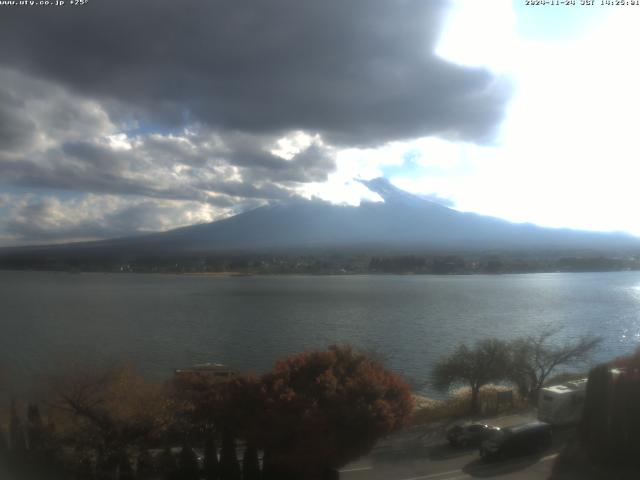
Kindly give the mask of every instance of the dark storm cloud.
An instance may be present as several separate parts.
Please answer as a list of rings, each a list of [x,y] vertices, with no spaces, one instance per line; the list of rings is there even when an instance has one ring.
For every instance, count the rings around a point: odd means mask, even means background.
[[[24,112],[24,106],[20,103],[19,99],[13,98],[5,91],[0,91],[0,148],[3,150],[15,150],[31,143],[35,126]]]
[[[292,198],[309,182],[324,182],[335,169],[336,152],[342,147],[375,146],[389,141],[434,135],[480,143],[489,141],[502,116],[509,92],[505,83],[485,70],[454,65],[433,54],[448,3],[438,0],[94,0],[80,8],[2,8],[0,15],[0,151],[0,184],[27,190],[28,194],[0,197],[0,243],[112,237],[147,230],[160,230],[214,219],[275,200]],[[277,143],[284,135],[293,147],[284,153]]]
[[[432,54],[446,6],[443,1],[405,0],[274,0],[257,2],[218,0],[94,0],[83,8],[56,8],[4,9],[0,18],[0,43],[9,47],[0,49],[0,63],[49,79],[102,102],[113,118],[149,121],[171,127],[198,121],[218,130],[263,134],[299,130],[321,133],[329,143],[353,146],[379,144],[388,140],[438,134],[480,142],[489,139],[503,112],[507,91],[488,71],[452,65]],[[246,161],[266,162],[272,159],[255,157]]]
[[[222,133],[202,124],[192,124],[173,133],[159,133],[152,131],[135,135],[113,135],[119,130],[106,113],[103,104],[44,79],[0,67],[0,183],[23,187],[61,189],[82,192],[146,196],[156,198],[195,200],[223,207],[241,203],[242,198],[232,198],[231,191],[262,199],[285,198],[292,195],[291,184],[324,179],[334,166],[333,159],[326,148],[318,145],[288,161],[271,153],[276,138],[268,135],[237,132]]]
[[[6,68],[0,62],[0,152],[23,152],[27,150],[40,147],[42,143],[75,140],[100,135],[108,134],[113,127],[110,123],[107,115],[97,103],[72,94],[55,84],[37,79]]]
[[[46,163],[41,163],[25,160],[18,160],[0,161],[0,167],[2,171],[4,183],[23,187],[50,189],[60,189],[72,191],[141,196],[163,199],[182,200],[195,200],[223,207],[231,206],[235,201],[223,196],[209,196],[204,192],[196,189],[189,185],[182,185],[178,182],[174,185],[164,187],[161,181],[155,182],[159,175],[140,178],[128,178],[119,172],[109,172],[110,168],[102,170],[94,165],[84,168],[79,168],[75,163],[59,162],[51,162],[49,157]]]
[[[323,181],[334,167],[333,158],[323,146],[314,143],[288,160],[267,152],[268,145],[256,141],[240,144],[236,139],[228,144],[216,143],[211,147],[211,135],[200,134],[180,137],[142,137],[134,139],[135,149],[114,149],[109,144],[92,141],[67,142],[58,147],[22,158],[0,153],[0,167],[3,183],[24,187],[61,189],[81,192],[143,196],[162,199],[199,201],[222,207],[228,207],[244,198],[271,200],[289,198],[293,193],[287,186],[312,181]],[[235,172],[241,179],[234,179]]]
[[[327,174],[334,169],[334,159],[321,145],[313,144],[295,155],[290,159],[285,159],[264,150],[249,150],[243,149],[235,153],[231,160],[234,165],[247,168],[245,179],[252,181],[267,178],[274,181],[295,182],[303,183],[326,180]]]

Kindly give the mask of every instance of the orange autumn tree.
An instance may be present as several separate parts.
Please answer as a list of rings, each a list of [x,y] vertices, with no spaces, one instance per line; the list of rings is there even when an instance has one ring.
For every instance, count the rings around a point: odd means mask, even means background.
[[[137,373],[131,364],[118,364],[109,366],[73,368],[51,375],[47,401],[57,425],[56,433],[60,442],[68,446],[65,452],[75,451],[73,460],[77,463],[95,461],[97,469],[108,475],[131,468],[129,454],[133,451],[143,448],[162,437],[172,420],[170,407],[162,385],[149,382]]]
[[[378,439],[409,424],[414,404],[407,383],[398,376],[371,359],[347,346],[332,346],[328,350],[307,352],[289,357],[277,363],[274,370],[262,377],[262,394],[264,398],[264,409],[259,427],[255,431],[257,443],[265,449],[265,478],[276,474],[283,478],[321,479],[324,472],[341,467],[350,461],[369,452]]]
[[[379,438],[407,425],[413,409],[413,402],[408,385],[398,376],[364,355],[348,347],[332,346],[328,350],[302,353],[279,361],[273,370],[259,378],[254,376],[238,376],[221,381],[214,381],[204,375],[183,375],[173,381],[176,410],[187,432],[216,432],[216,437],[222,440],[220,464],[217,468],[221,478],[230,479],[239,478],[233,443],[234,438],[242,439],[247,446],[243,460],[245,475],[249,478],[258,478],[257,448],[264,451],[262,478],[283,480],[320,478],[327,470],[339,467],[370,450]]]
[[[225,382],[199,371],[192,371],[178,374],[168,382],[170,395],[173,402],[174,420],[174,427],[183,435],[199,437],[205,432],[214,430],[221,415],[220,410],[224,403],[223,392]]]
[[[263,422],[264,399],[259,379],[251,375],[234,376],[222,379],[209,375],[205,372],[191,371],[176,376],[170,383],[175,416],[174,429],[192,443],[201,443],[205,444],[204,467],[205,479],[214,478],[224,480],[232,480],[240,477],[240,464],[236,454],[235,442],[237,438],[246,440],[245,457],[245,474],[243,478],[248,479],[246,471],[259,468],[255,440],[258,436],[255,429],[260,429]],[[215,453],[218,445],[217,440],[222,440],[219,463]]]

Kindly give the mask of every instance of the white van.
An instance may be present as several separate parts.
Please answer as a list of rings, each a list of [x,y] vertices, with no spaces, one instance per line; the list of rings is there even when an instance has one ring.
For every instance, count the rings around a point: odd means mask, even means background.
[[[587,378],[578,380],[570,381],[563,384],[550,386],[541,389],[539,396],[538,407],[538,419],[555,426],[572,424],[580,421],[586,393]]]

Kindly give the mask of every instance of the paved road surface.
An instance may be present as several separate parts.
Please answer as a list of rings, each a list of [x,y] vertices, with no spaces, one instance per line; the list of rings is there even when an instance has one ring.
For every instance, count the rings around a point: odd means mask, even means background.
[[[503,480],[536,480],[545,479],[549,477],[555,458],[571,433],[570,430],[554,432],[554,442],[550,449],[539,454],[505,461],[486,463],[479,461],[478,448],[452,448],[441,435],[434,438],[425,436],[423,432],[410,432],[399,435],[377,446],[371,454],[347,466],[341,470],[340,480],[453,480],[495,478]],[[514,415],[492,420],[488,422],[502,427],[534,420],[533,415]]]

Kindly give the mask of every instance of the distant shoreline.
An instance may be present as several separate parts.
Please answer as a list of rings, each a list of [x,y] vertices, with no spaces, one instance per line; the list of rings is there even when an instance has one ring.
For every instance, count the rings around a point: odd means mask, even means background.
[[[422,272],[332,272],[315,273],[309,272],[189,272],[163,271],[123,271],[97,270],[75,271],[51,269],[8,269],[0,268],[0,272],[13,273],[49,273],[75,275],[80,274],[107,274],[120,275],[124,274],[141,275],[173,276],[219,278],[268,277],[340,277],[363,276],[440,276],[455,277],[478,276],[490,276],[550,274],[585,273],[609,273],[640,272],[640,269],[600,270],[578,270],[574,271],[562,270],[544,270],[500,272],[456,272],[444,273]]]
[[[162,273],[210,276],[304,275],[351,275],[374,274],[416,275],[528,274],[535,273],[640,271],[640,252],[550,251],[497,252],[419,253],[394,253],[378,254],[358,252],[321,252],[256,253],[220,254],[181,256],[141,256],[129,258],[81,256],[69,254],[56,256],[42,256],[27,254],[20,256],[0,256],[0,270],[62,271],[72,273],[86,272],[115,273]]]

